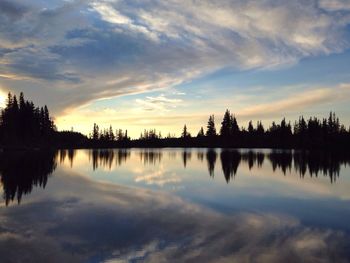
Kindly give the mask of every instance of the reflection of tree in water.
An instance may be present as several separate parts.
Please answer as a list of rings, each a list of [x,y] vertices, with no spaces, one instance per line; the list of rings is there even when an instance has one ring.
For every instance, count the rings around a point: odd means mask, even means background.
[[[248,163],[249,170],[251,170],[257,163],[259,167],[261,166],[263,161],[264,155],[261,157],[261,153],[259,153],[259,159],[258,157],[258,153],[255,152],[250,150],[251,151],[241,153],[240,152],[242,161]],[[262,160],[260,159],[262,158]]]
[[[92,159],[93,170],[99,169],[97,168],[101,166],[109,168],[111,170],[113,163],[114,163],[118,166],[119,166],[123,163],[125,163],[130,156],[130,151],[126,149],[120,149],[116,150],[108,149],[95,149],[91,151],[90,152],[89,159]]]
[[[191,160],[192,154],[190,151],[184,150],[182,153],[183,164],[186,169],[187,163],[187,162]]]
[[[209,149],[206,154],[206,156],[208,168],[209,173],[211,177],[214,177],[214,173],[215,165],[217,157],[217,154],[215,150],[211,149]]]
[[[271,163],[273,171],[280,170],[285,176],[288,171],[291,172],[293,167],[296,172],[299,173],[302,178],[308,173],[310,177],[317,176],[321,173],[330,178],[330,182],[333,183],[339,175],[341,167],[341,165],[350,165],[350,157],[348,154],[340,153],[333,153],[322,151],[316,152],[294,151],[274,151],[267,153],[251,151],[243,152],[236,150],[222,150],[220,156],[224,176],[227,182],[237,173],[238,168],[241,163],[247,163],[250,170],[256,165],[258,168],[262,166],[266,157]],[[207,162],[209,175],[213,176],[216,159],[216,151],[210,148],[207,152]]]
[[[204,152],[200,151],[198,151],[197,154],[197,159],[202,162],[203,162],[204,158]]]
[[[242,155],[238,151],[234,150],[222,150],[220,156],[222,167],[223,173],[225,177],[227,183],[229,182],[232,177],[236,175],[237,171],[238,168],[241,161]]]
[[[318,177],[318,175],[322,173],[325,176],[329,176],[331,184],[333,183],[339,175],[341,167],[341,165],[350,165],[350,156],[346,154],[327,152],[323,151],[313,153],[309,152],[297,152],[293,154],[295,171],[299,172],[300,176],[304,177],[308,169],[308,171],[311,177],[313,176]]]
[[[261,152],[258,152],[256,155],[257,163],[258,167],[261,167],[264,162],[265,156],[265,154]]]
[[[70,167],[73,167],[73,164],[76,153],[76,150],[74,149],[62,149],[58,151],[58,156],[60,164],[64,163],[67,157],[68,157],[69,163],[70,163]]]
[[[28,151],[18,152],[12,151],[10,152],[5,152],[0,154],[0,167],[1,181],[3,188],[5,201],[7,206],[12,201],[16,199],[20,203],[22,196],[31,192],[34,186],[45,188],[48,177],[55,170],[57,165],[56,160],[56,155],[54,151]]]
[[[145,164],[150,164],[155,165],[156,163],[160,163],[162,159],[163,155],[163,151],[162,150],[148,149],[142,149],[144,150],[140,151],[140,160]]]
[[[268,154],[268,158],[271,162],[274,173],[276,170],[276,168],[278,168],[282,171],[284,175],[286,174],[287,170],[291,171],[292,165],[293,156],[291,151],[283,151],[279,152],[275,151],[272,151],[272,152]]]

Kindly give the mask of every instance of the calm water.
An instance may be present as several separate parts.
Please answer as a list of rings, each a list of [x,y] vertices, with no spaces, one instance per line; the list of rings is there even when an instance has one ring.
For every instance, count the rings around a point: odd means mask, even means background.
[[[350,158],[323,153],[313,154],[285,151],[255,150],[189,149],[134,149],[130,150],[81,150],[73,151],[0,153],[0,166],[2,197],[0,211],[0,262],[169,262],[350,262]]]

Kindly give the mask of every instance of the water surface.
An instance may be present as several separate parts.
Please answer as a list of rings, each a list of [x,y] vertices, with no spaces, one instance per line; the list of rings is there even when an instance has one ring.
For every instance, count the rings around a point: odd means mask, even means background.
[[[56,152],[5,152],[0,155],[0,169],[3,198],[0,209],[0,248],[1,262],[168,262],[350,262],[350,158],[340,154],[261,150],[181,149],[125,149],[101,150],[63,150]]]

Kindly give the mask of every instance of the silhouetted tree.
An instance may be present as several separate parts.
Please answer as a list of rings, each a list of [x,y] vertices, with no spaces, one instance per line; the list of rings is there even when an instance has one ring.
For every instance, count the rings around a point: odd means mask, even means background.
[[[16,95],[9,93],[8,96],[5,108],[1,110],[0,135],[2,144],[8,145],[12,145],[40,143],[48,142],[52,137],[51,135],[55,132],[56,128],[50,116],[47,106],[40,108],[34,106],[33,102],[25,100],[23,93],[20,94],[19,103],[18,103]]]
[[[251,134],[255,133],[254,132],[254,128],[252,122],[253,121],[249,121],[248,128],[248,132]]]
[[[256,131],[258,135],[263,135],[265,132],[265,130],[263,126],[261,121],[258,121],[257,126],[257,127]]]
[[[217,136],[216,135],[216,131],[215,124],[214,115],[210,115],[207,126],[206,136],[211,137]]]
[[[187,131],[187,127],[188,126],[184,125],[183,130],[181,136],[183,138],[190,138],[191,136],[191,134]]]
[[[204,137],[205,136],[203,127],[202,126],[197,135],[197,137]]]
[[[221,123],[220,134],[221,136],[226,138],[232,135],[232,117],[229,110],[227,109],[225,112],[223,119],[223,121]]]
[[[113,130],[112,125],[110,125],[109,132],[109,137],[111,141],[114,141],[115,140],[115,136]]]
[[[232,136],[236,136],[239,135],[240,131],[236,118],[236,117],[231,115],[231,134]]]
[[[100,136],[99,133],[99,128],[97,124],[95,123],[94,123],[92,135],[92,139],[94,140],[98,140]]]

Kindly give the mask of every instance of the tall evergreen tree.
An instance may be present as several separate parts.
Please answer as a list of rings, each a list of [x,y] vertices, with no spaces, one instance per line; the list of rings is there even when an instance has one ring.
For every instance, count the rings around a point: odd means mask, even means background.
[[[264,128],[261,121],[258,121],[257,126],[257,134],[259,135],[263,135],[265,133],[265,129]]]
[[[98,140],[100,136],[99,135],[99,128],[97,124],[95,123],[94,123],[92,135],[92,139],[94,140]]]
[[[216,136],[216,132],[215,123],[214,115],[210,115],[207,126],[206,136],[211,137],[212,137]]]
[[[183,138],[187,138],[191,137],[190,133],[187,131],[187,127],[188,126],[184,125],[183,130],[181,136]]]
[[[112,125],[110,125],[109,130],[109,137],[111,141],[114,141],[115,140],[115,136],[113,130]]]
[[[237,122],[236,117],[231,114],[230,121],[231,119],[231,135],[233,135],[234,136],[239,134],[240,130]]]
[[[251,135],[252,133],[253,135],[254,129],[252,122],[253,121],[249,121],[248,127],[248,131]]]
[[[225,112],[223,119],[222,123],[221,121],[220,135],[223,137],[229,137],[231,135],[232,129],[232,122],[231,117],[232,117],[229,110],[227,109]]]

